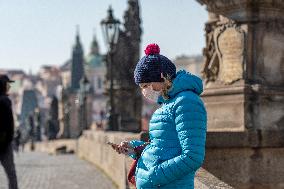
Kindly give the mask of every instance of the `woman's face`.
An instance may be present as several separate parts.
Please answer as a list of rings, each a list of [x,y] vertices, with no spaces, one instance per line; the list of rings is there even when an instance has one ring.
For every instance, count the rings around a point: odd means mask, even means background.
[[[164,82],[152,82],[148,83],[143,83],[139,84],[140,88],[142,89],[150,87],[152,90],[156,91],[160,91],[162,90],[164,86]]]

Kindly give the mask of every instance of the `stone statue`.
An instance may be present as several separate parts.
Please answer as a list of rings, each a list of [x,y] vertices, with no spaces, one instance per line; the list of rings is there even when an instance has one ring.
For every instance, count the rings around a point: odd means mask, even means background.
[[[203,79],[204,77],[205,83],[207,83],[211,81],[215,81],[217,78],[219,70],[219,61],[216,48],[216,43],[214,39],[214,33],[215,29],[217,26],[218,18],[214,18],[216,19],[209,20],[205,25],[206,39],[206,46],[207,47],[203,48],[203,56],[205,57],[205,61],[201,72]]]
[[[243,75],[244,57],[245,48],[244,50],[245,36],[243,29],[236,24],[234,21],[220,15],[209,13],[209,21],[205,23],[206,41],[206,46],[203,50],[203,55],[205,59],[201,73],[206,85],[210,82],[228,85],[232,84],[237,81],[242,79]]]
[[[141,21],[139,13],[139,5],[137,0],[128,0],[128,8],[125,12],[124,17],[124,24],[126,35],[134,40],[134,41],[132,42],[137,43],[138,40],[140,43],[141,33],[142,35],[142,30],[140,26],[141,25]]]
[[[58,101],[56,97],[54,96],[53,96],[49,112],[49,118],[46,123],[46,134],[49,140],[52,140],[57,138],[57,135],[59,131],[58,111]]]
[[[118,130],[123,131],[140,132],[141,128],[141,122],[142,100],[141,94],[136,84],[134,83],[133,74],[135,66],[139,59],[141,36],[142,32],[141,25],[139,2],[138,0],[128,0],[128,7],[124,14],[124,20],[123,24],[124,28],[119,31],[118,43],[116,45],[116,50],[113,57],[113,70],[116,70],[113,74],[114,80],[114,96],[115,112],[118,116],[119,120],[119,126]]]

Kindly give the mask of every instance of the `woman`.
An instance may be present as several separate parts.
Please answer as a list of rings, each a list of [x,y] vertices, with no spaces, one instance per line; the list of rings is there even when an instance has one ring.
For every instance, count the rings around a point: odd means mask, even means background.
[[[145,51],[146,55],[140,60],[136,66],[134,74],[135,82],[141,87],[143,95],[147,98],[160,104],[162,106],[154,112],[149,123],[149,131],[150,143],[145,147],[138,160],[135,172],[136,187],[139,189],[151,188],[188,189],[194,188],[194,177],[195,173],[201,166],[204,160],[207,122],[207,114],[203,103],[199,96],[203,90],[202,80],[196,76],[189,73],[183,70],[176,73],[176,67],[169,59],[164,56],[159,54],[160,50],[158,45],[154,44],[149,44]],[[129,142],[125,140],[115,149],[120,153],[128,154],[135,159],[135,154],[132,149],[145,143],[141,141],[134,140]]]

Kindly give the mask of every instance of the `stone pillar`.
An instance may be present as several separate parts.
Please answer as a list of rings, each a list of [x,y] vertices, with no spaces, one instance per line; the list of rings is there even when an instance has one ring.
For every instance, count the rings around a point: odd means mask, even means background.
[[[284,180],[284,74],[284,0],[230,0],[226,1],[220,0],[198,0],[201,4],[205,4],[209,13],[209,21],[205,24],[206,38],[206,46],[203,51],[205,58],[202,74],[205,82],[205,89],[202,97],[206,105],[208,113],[207,153],[204,167],[218,177],[238,188],[283,188]]]
[[[141,132],[141,122],[142,102],[142,98],[141,93],[139,87],[135,84],[134,79],[134,70],[136,65],[139,60],[141,36],[142,33],[141,24],[139,2],[138,0],[128,0],[128,7],[124,15],[124,29],[120,31],[117,45],[116,46],[116,51],[113,58],[114,80],[114,92],[115,110],[116,114],[118,114],[120,122],[118,129],[120,131],[137,132]]]

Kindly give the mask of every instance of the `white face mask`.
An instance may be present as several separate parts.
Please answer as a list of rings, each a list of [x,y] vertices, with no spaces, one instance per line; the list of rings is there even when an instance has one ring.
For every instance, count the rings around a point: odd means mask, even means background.
[[[157,102],[160,95],[161,95],[160,91],[156,91],[151,89],[152,88],[146,87],[148,88],[143,88],[142,91],[142,93],[145,97],[146,98],[151,101],[153,102]]]

